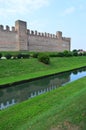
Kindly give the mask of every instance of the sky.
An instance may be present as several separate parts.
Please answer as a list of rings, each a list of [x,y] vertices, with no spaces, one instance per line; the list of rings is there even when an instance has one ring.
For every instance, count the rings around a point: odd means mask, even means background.
[[[26,21],[27,23],[27,28],[31,30],[36,30],[39,32],[45,32],[53,34],[56,34],[56,31],[62,31],[63,37],[70,37],[71,39],[71,50],[76,49],[81,49],[86,50],[86,32],[85,28],[86,24],[86,0],[0,0],[0,25],[5,25],[3,26],[9,25],[10,27],[15,26],[15,21],[20,20]]]

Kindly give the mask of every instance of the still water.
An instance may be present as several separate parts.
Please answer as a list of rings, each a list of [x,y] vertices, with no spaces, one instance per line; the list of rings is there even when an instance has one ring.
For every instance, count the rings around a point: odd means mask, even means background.
[[[28,100],[30,98],[32,98],[36,96],[44,93],[55,89],[61,86],[65,86],[63,85],[73,81],[85,76],[86,76],[86,68],[80,68],[82,69],[78,69],[73,71],[67,72],[60,74],[55,75],[44,78],[43,78],[36,80],[28,82],[23,84],[17,85],[11,87],[5,88],[1,88],[0,91],[0,110],[4,109],[13,105],[17,103],[19,103],[23,101]]]

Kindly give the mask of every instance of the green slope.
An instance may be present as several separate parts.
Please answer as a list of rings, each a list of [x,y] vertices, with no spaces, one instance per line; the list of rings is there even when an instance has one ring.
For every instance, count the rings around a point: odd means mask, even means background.
[[[2,111],[0,111],[0,130],[86,130],[86,89],[86,77],[82,78],[69,84],[47,93],[36,97],[27,101],[24,102]]]
[[[0,60],[0,85],[3,84],[10,83],[23,80],[28,79],[30,79],[42,76],[51,74],[60,72],[73,69],[76,68],[83,67],[81,66],[86,66],[86,56],[81,56],[83,57],[72,57],[68,58],[66,57],[58,58],[60,57],[55,58],[51,58],[50,60],[50,62],[51,60],[50,65],[46,65],[40,62],[36,59],[33,58],[27,59],[9,60]]]

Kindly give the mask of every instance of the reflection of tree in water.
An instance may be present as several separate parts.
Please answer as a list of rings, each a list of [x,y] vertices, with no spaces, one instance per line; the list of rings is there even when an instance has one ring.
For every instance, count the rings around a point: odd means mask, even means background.
[[[14,90],[13,89],[12,87],[8,87],[7,92],[10,93]]]
[[[79,74],[78,73],[78,71],[76,70],[71,72],[75,75]]]
[[[86,67],[82,68],[78,71],[81,72],[86,71]]]
[[[72,71],[73,74],[75,75],[79,74],[77,73],[80,72],[86,71],[86,66],[85,68],[81,68],[77,70]]]
[[[71,73],[72,72],[64,72],[66,73],[62,73],[58,75],[59,80],[60,79],[64,79],[69,78],[69,77]]]
[[[0,97],[2,97],[4,93],[1,89],[0,92]]]

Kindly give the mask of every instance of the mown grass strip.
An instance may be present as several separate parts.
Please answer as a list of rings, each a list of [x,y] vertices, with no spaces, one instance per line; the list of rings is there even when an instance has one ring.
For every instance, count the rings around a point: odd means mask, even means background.
[[[50,61],[50,65],[46,65],[38,61],[37,59],[33,58],[27,59],[7,60],[0,60],[0,85],[4,84],[11,83],[23,80],[30,79],[38,77],[47,75],[56,73],[69,70],[81,67],[86,66],[86,57],[84,56],[80,57],[67,57],[69,58],[65,57],[59,58],[60,57],[55,58],[51,58]]]
[[[83,130],[85,130],[86,126],[86,100],[85,102],[86,96],[86,77],[81,79],[80,79],[57,89],[52,91],[29,100],[19,104],[6,109],[7,110],[0,111],[0,130],[8,130],[6,129],[13,130],[52,130],[59,127],[64,130],[69,130],[69,126],[70,124],[74,129],[74,127]],[[69,125],[68,124],[69,122]]]

